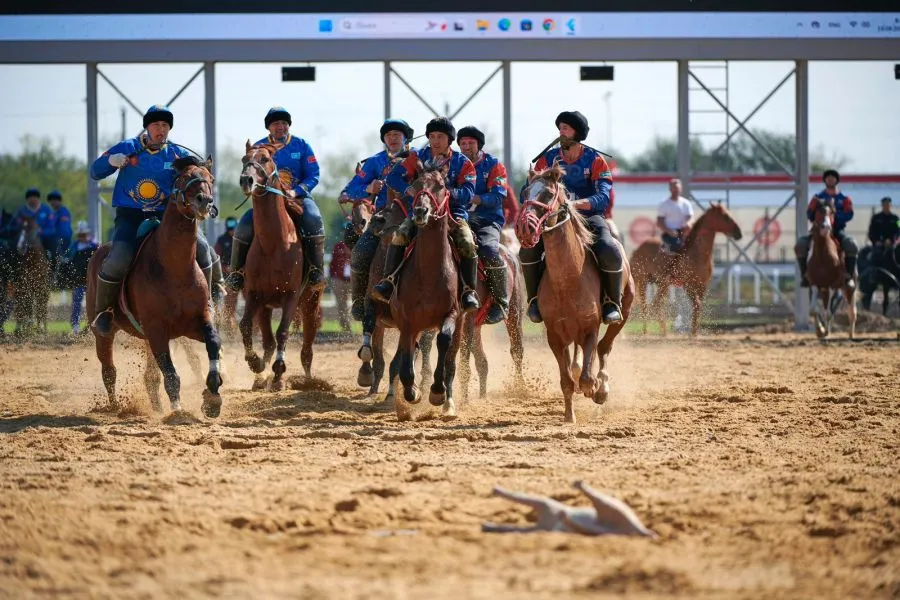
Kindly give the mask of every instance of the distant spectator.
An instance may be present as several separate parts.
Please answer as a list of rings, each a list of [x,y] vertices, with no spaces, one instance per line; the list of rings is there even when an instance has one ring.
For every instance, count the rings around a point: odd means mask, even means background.
[[[89,261],[98,247],[97,242],[92,238],[90,229],[86,221],[79,221],[75,232],[76,240],[70,247],[68,252],[61,265],[61,272],[69,271],[71,278],[70,282],[73,290],[72,298],[71,319],[72,335],[78,335],[80,331],[80,320],[82,304],[86,294],[86,287]]]

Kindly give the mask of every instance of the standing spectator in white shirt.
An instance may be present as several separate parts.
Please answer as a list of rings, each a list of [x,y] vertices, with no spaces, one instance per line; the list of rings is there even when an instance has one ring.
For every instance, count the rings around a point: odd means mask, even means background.
[[[662,232],[663,247],[671,252],[677,252],[682,246],[688,226],[694,214],[691,202],[682,196],[682,184],[680,179],[674,177],[669,183],[670,197],[660,203],[657,214],[657,226]]]

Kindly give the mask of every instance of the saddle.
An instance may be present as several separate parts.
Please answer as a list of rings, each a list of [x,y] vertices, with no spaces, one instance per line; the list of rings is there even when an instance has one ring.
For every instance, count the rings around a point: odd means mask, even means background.
[[[123,277],[118,300],[118,307],[121,313],[126,316],[131,324],[140,335],[145,335],[143,330],[140,324],[134,316],[129,307],[127,293],[127,280],[131,273],[133,266],[140,255],[145,245],[152,235],[159,227],[161,223],[159,219],[155,218],[149,218],[142,222],[137,230],[136,239],[136,250],[128,269]]]

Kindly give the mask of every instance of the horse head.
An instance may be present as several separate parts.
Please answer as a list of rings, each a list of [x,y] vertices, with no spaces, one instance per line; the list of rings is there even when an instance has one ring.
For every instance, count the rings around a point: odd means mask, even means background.
[[[352,199],[344,193],[340,197],[339,202],[341,205],[350,203],[352,205],[349,216],[349,220],[356,235],[361,235],[369,224],[375,212],[374,204],[371,197],[367,197],[356,199]]]
[[[239,177],[239,184],[245,196],[255,195],[262,196],[274,189],[284,192],[283,186],[278,174],[277,166],[274,159],[274,155],[282,146],[270,144],[264,144],[252,145],[247,139],[245,154],[242,158],[243,167]],[[262,189],[261,194],[254,193],[258,189]]]
[[[811,234],[816,237],[827,238],[833,233],[833,229],[834,205],[830,202],[819,201],[816,206],[815,213]]]
[[[724,205],[721,201],[712,204],[704,213],[704,225],[715,232],[724,234],[728,237],[737,241],[742,238],[742,232],[740,227]]]
[[[42,250],[43,248],[40,237],[40,229],[37,222],[33,217],[27,216],[22,216],[22,223],[16,246],[18,253],[23,256],[33,249],[37,249]]]
[[[436,220],[444,218],[449,212],[449,204],[450,194],[447,188],[445,178],[446,170],[440,167],[432,165],[425,165],[419,160],[417,167],[417,175],[411,186],[414,191],[412,207],[413,220],[417,227],[424,227],[432,219]]]
[[[216,217],[218,211],[214,204],[215,199],[214,186],[214,177],[212,173],[212,158],[208,156],[206,161],[201,161],[195,157],[183,157],[175,160],[173,165],[178,173],[174,182],[172,199],[179,213],[186,218],[192,220],[203,220],[210,216]]]
[[[566,170],[558,163],[554,165],[539,172],[530,167],[526,186],[522,193],[522,206],[515,225],[516,236],[523,247],[530,248],[534,247],[540,239],[545,226],[556,226],[561,211],[565,207],[568,195],[563,179]]]

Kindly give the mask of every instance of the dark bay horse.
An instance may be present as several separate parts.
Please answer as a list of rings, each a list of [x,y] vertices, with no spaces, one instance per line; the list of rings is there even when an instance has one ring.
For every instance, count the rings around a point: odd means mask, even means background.
[[[202,411],[207,417],[218,417],[222,401],[219,392],[222,381],[220,373],[221,342],[213,321],[209,290],[204,275],[196,262],[197,221],[209,217],[214,200],[214,179],[211,172],[211,157],[205,163],[192,157],[176,159],[174,166],[178,173],[160,226],[145,238],[135,256],[125,280],[114,320],[113,333],[108,338],[95,334],[96,353],[101,363],[103,380],[111,409],[116,407],[116,368],[113,361],[115,331],[121,330],[135,337],[146,340],[158,369],[148,360],[145,368],[144,381],[154,409],[161,410],[158,389],[162,370],[164,386],[173,411],[180,411],[180,378],[175,369],[169,347],[170,340],[184,337],[205,343],[209,360],[209,366],[203,398]],[[101,266],[112,245],[107,242],[95,252],[88,265],[87,312],[89,323],[96,318],[95,300],[97,280]]]
[[[843,256],[840,245],[833,233],[833,225],[834,205],[829,202],[818,202],[814,219],[810,232],[811,252],[807,267],[807,278],[810,284],[810,314],[815,318],[817,338],[826,338],[830,333],[831,323],[839,305],[841,291],[847,303],[850,329],[849,334],[850,339],[854,339],[857,314],[855,300],[855,289],[848,286],[846,282],[846,273]]]
[[[468,389],[471,376],[469,356],[474,355],[475,366],[479,381],[479,398],[483,399],[487,396],[488,361],[483,342],[482,331],[492,299],[486,284],[486,276],[479,260],[479,272],[476,292],[481,300],[481,309],[465,316],[463,338],[460,350],[459,367],[461,394],[464,401],[468,399]],[[524,285],[517,255],[501,244],[500,253],[506,266],[507,282],[507,289],[509,293],[509,312],[504,322],[508,334],[514,371],[514,385],[521,385],[523,381],[522,368],[524,353],[522,325],[524,302],[523,291]]]
[[[643,320],[643,334],[647,333],[647,318],[656,317],[659,322],[662,334],[667,335],[667,326],[663,306],[668,297],[668,291],[671,286],[682,287],[692,302],[692,321],[691,336],[698,336],[702,309],[708,285],[713,273],[713,250],[716,233],[722,233],[735,240],[740,240],[742,236],[741,228],[720,201],[710,206],[696,221],[690,229],[682,247],[676,254],[663,250],[661,238],[652,238],[645,241],[632,253],[630,261],[636,287],[637,303],[640,307]],[[647,307],[646,296],[648,283],[656,284],[656,292],[651,307]]]
[[[410,404],[419,403],[421,396],[415,381],[414,356],[417,341],[423,332],[437,328],[437,361],[430,390],[429,401],[433,406],[443,406],[442,414],[449,419],[457,416],[452,387],[456,369],[456,355],[461,341],[463,313],[458,303],[459,287],[459,275],[454,261],[448,236],[450,225],[450,194],[441,170],[426,168],[419,161],[418,174],[414,182],[413,220],[418,230],[414,243],[399,271],[399,280],[390,303],[391,318],[401,332],[397,352],[399,359],[399,379],[403,388],[403,398]],[[397,399],[394,404],[399,421],[409,420],[412,416],[408,404]]]
[[[313,344],[321,324],[320,290],[306,286],[303,279],[303,255],[301,238],[294,219],[299,220],[303,206],[287,199],[288,191],[279,178],[273,154],[281,147],[267,144],[253,145],[247,140],[239,182],[243,193],[252,198],[254,236],[245,264],[244,312],[239,325],[248,365],[257,376],[254,389],[264,388],[264,379],[260,376],[273,356],[271,389],[276,391],[285,388],[283,376],[286,371],[285,350],[295,312],[299,308],[303,316],[303,340],[301,352],[301,362],[306,376],[310,378],[313,355]],[[261,330],[264,355],[261,359],[254,349],[252,336],[254,319]],[[274,337],[272,331],[272,313],[275,308],[281,308],[281,319]]]
[[[859,290],[861,297],[861,303],[864,309],[870,310],[873,295],[877,288],[881,287],[883,292],[882,311],[883,315],[887,317],[889,306],[890,294],[892,290],[900,291],[900,244],[887,244],[867,246],[860,251],[858,259],[859,273]]]
[[[540,172],[530,169],[516,229],[517,236],[523,247],[532,247],[543,238],[546,268],[538,290],[537,297],[545,325],[548,343],[558,363],[561,387],[564,397],[566,423],[576,423],[572,397],[576,388],[574,375],[578,376],[578,390],[598,404],[606,403],[610,392],[607,364],[614,340],[627,321],[634,295],[634,286],[628,261],[624,261],[626,287],[622,299],[622,322],[608,326],[600,339],[602,290],[596,261],[587,250],[594,240],[582,216],[566,202],[568,194],[562,179],[566,172],[556,164]],[[568,351],[571,344],[581,348],[584,358],[583,369],[573,375],[573,362]],[[599,362],[599,379],[594,376],[594,358]]]
[[[15,336],[27,336],[39,331],[47,334],[47,319],[50,290],[50,262],[40,237],[40,229],[36,221],[30,217],[23,217],[21,229],[16,244],[17,256],[11,257],[18,262],[14,270],[13,287],[15,295],[14,318],[16,322]]]
[[[379,235],[379,242],[370,266],[365,301],[364,330],[371,329],[371,339],[367,345],[364,341],[357,354],[362,363],[358,372],[357,383],[362,387],[369,387],[369,394],[377,394],[385,370],[384,341],[386,329],[396,328],[391,316],[389,307],[373,300],[370,296],[373,287],[381,278],[387,250],[393,232],[405,217],[405,209],[396,193],[388,190],[389,207],[377,217],[371,197],[350,201],[352,205],[350,217],[351,225],[358,236],[369,228]],[[416,350],[421,353],[422,369],[419,385],[420,389],[432,383],[430,356],[436,330],[430,329],[422,333]],[[399,370],[399,354],[390,363],[387,391],[383,402],[394,401],[394,384]]]

